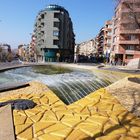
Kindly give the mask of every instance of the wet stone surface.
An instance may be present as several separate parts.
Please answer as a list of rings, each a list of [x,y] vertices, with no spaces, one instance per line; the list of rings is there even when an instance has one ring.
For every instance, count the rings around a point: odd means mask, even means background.
[[[11,104],[12,109],[20,110],[33,109],[31,108],[35,107],[35,105],[37,104],[32,101],[27,99],[17,99],[15,100],[9,100],[4,102],[0,102],[0,107],[7,106],[5,105]]]

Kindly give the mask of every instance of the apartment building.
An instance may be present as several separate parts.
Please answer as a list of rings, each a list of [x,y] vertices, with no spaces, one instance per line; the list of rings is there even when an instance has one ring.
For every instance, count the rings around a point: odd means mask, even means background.
[[[109,21],[106,21],[104,29],[104,54],[107,60],[108,63],[110,61],[110,57],[112,42],[112,31],[113,25],[112,20],[107,20]]]
[[[104,41],[105,31],[105,27],[104,27],[100,29],[99,33],[96,38],[97,42],[98,42],[97,51],[98,55],[104,55]]]
[[[29,45],[29,57],[30,61],[34,61],[32,62],[36,61],[36,54],[37,52],[35,46],[35,39],[34,35],[32,35],[30,44]]]
[[[0,43],[0,63],[1,61],[3,62],[10,61],[8,62],[12,61],[13,57],[12,55],[11,46],[8,44]]]
[[[114,26],[113,27],[113,40],[112,51],[112,55],[114,55],[115,59],[120,62],[121,65],[122,61],[124,63],[128,63],[131,59],[136,58],[140,58],[140,0],[121,0],[115,10],[115,15],[113,21]]]
[[[49,5],[44,10],[40,11],[36,18],[35,25],[34,33],[35,37],[35,47],[37,51],[37,59],[42,62],[49,61],[53,62],[57,60],[57,56],[60,56],[60,61],[65,61],[73,59],[74,55],[74,48],[75,42],[73,29],[73,25],[70,17],[68,12],[64,7],[57,5]]]
[[[78,45],[78,53],[81,55],[90,56],[92,53],[92,55],[97,53],[97,51],[95,43],[96,43],[95,40],[96,39],[91,39],[91,40],[83,42]]]
[[[24,44],[23,46],[22,44],[18,46],[18,55],[21,60],[23,60],[23,59],[25,56],[25,51]]]

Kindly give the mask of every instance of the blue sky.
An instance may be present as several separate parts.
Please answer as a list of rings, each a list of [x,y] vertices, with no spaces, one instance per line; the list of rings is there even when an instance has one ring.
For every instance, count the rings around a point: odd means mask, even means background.
[[[34,26],[35,18],[38,13],[41,9],[44,9],[47,5],[52,4],[57,4],[63,6],[68,10],[73,22],[74,30],[76,37],[76,43],[79,43],[90,39],[95,37],[100,29],[104,24],[106,20],[111,19],[114,13],[114,0],[0,0],[0,42],[7,43],[11,44],[12,48],[17,48],[18,44],[24,43],[25,44],[29,43],[31,39],[30,40],[31,36],[30,33],[32,33]]]

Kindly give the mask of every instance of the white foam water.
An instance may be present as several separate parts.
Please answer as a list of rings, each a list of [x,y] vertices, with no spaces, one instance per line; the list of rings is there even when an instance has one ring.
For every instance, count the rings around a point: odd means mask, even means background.
[[[41,82],[45,84],[51,89],[52,89],[57,96],[63,100],[66,104],[70,104],[84,97],[90,93],[102,87],[108,86],[108,85],[112,83],[113,82],[109,79],[103,79],[100,77],[98,77],[92,73],[91,72],[74,70],[74,71],[68,73],[58,74],[48,75],[39,73],[35,73],[32,68],[33,67],[24,67],[22,68],[14,69],[10,70],[0,73],[0,84],[4,84],[16,82],[27,82],[35,80]]]

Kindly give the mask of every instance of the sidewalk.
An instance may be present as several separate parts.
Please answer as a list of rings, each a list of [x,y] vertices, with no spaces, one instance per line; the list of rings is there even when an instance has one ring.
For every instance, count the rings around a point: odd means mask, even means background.
[[[131,67],[126,66],[114,65],[103,65],[105,66],[101,67],[101,69],[115,71],[117,71],[129,73],[132,73],[135,74],[133,73],[140,74],[140,69],[135,69]]]
[[[38,63],[34,63],[26,62],[22,63],[14,62],[8,62],[4,63],[0,63],[0,72],[3,71],[7,70],[5,69],[10,69],[29,66],[40,65],[52,65],[65,67],[74,68],[82,69],[87,70],[97,69],[106,70],[115,71],[120,72],[131,73],[135,74],[134,73],[138,74],[140,73],[140,69],[134,69],[131,67],[116,65],[106,65],[102,63],[103,64],[87,63],[70,63],[54,62]]]
[[[27,66],[23,63],[14,62],[10,62],[2,63],[0,61],[0,72],[7,70],[5,69],[10,69],[20,67]]]

